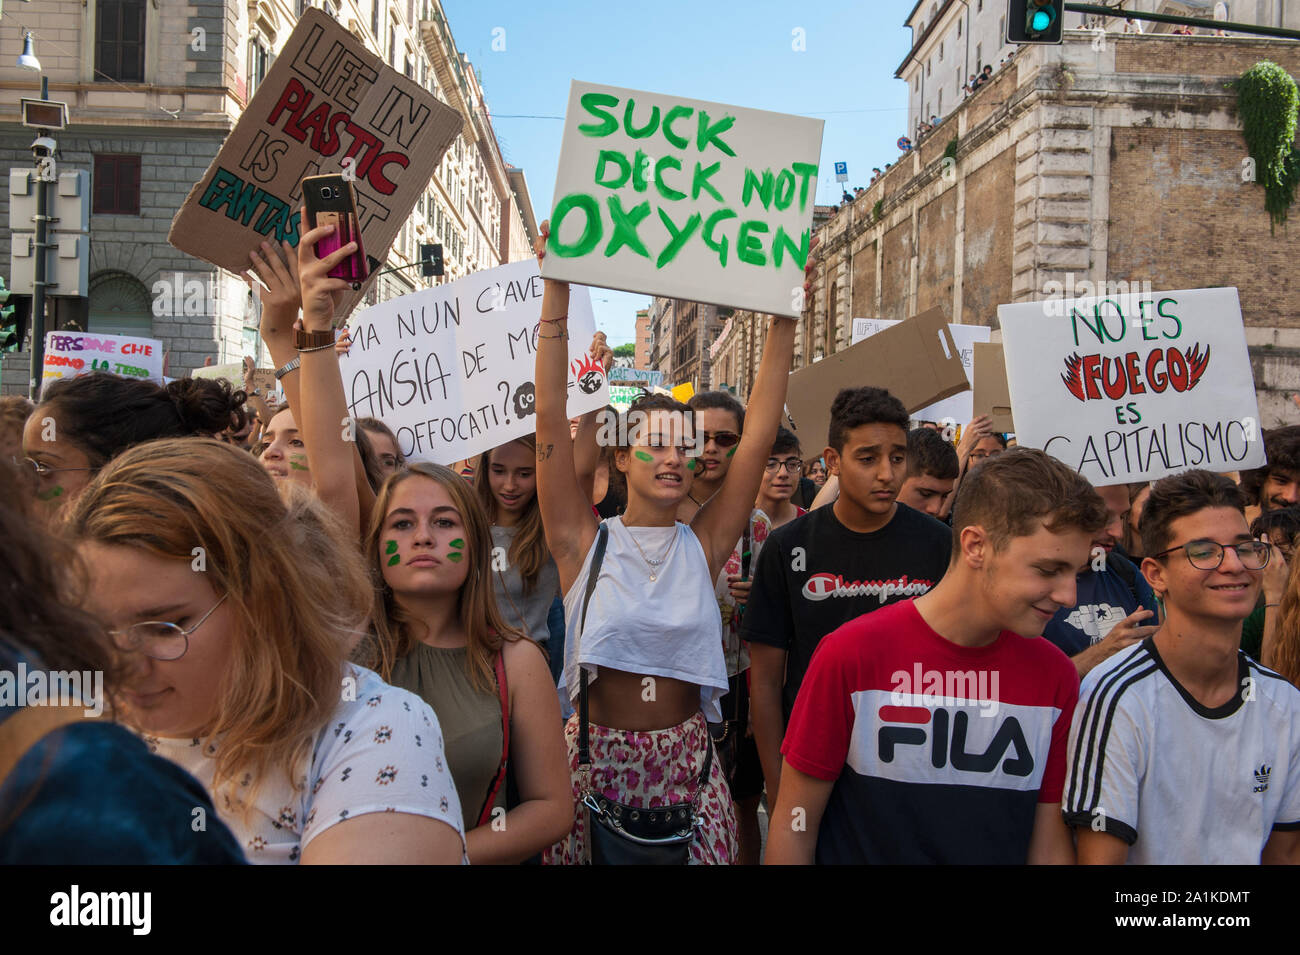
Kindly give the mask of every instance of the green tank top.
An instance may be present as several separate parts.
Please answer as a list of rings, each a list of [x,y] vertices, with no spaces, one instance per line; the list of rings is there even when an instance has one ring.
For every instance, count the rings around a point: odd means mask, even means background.
[[[433,707],[442,731],[447,762],[461,805],[466,833],[477,826],[480,813],[499,767],[503,742],[501,705],[494,681],[492,693],[481,692],[472,685],[466,668],[467,648],[440,649],[420,642],[410,654],[395,663],[389,683],[415,693]],[[493,803],[494,807],[505,807],[506,787],[503,780]]]

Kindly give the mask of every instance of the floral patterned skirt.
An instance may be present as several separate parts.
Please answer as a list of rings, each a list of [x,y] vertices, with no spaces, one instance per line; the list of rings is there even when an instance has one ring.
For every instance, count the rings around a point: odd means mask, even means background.
[[[654,808],[693,800],[704,761],[707,724],[699,712],[683,724],[665,729],[647,732],[620,730],[590,724],[591,786],[609,798],[635,808]],[[722,767],[715,753],[708,782],[698,804],[703,823],[689,849],[689,864],[733,864],[738,852],[737,827],[733,804]],[[584,861],[586,812],[582,804],[578,768],[578,718],[576,714],[566,724],[565,733],[576,805],[574,825],[569,835],[543,853],[543,865],[576,865]]]

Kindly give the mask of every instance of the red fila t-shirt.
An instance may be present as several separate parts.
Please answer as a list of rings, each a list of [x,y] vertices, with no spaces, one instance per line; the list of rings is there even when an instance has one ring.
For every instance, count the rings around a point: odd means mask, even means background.
[[[1069,729],[1078,693],[1078,674],[1069,659],[1048,641],[1003,631],[993,643],[979,648],[960,647],[943,638],[926,624],[910,599],[856,618],[828,635],[817,648],[797,698],[782,749],[787,762],[800,772],[835,783],[820,826],[815,860],[823,864],[1022,864],[1026,861],[1037,804],[1061,802]]]

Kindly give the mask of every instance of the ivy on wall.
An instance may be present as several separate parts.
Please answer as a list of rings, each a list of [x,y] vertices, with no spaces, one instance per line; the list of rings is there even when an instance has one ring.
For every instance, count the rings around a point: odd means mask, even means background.
[[[1238,110],[1243,126],[1243,137],[1255,166],[1255,180],[1265,188],[1265,208],[1269,215],[1271,232],[1278,223],[1285,225],[1300,179],[1300,159],[1295,146],[1298,107],[1300,98],[1295,81],[1282,67],[1272,61],[1261,61],[1244,73],[1236,83]]]

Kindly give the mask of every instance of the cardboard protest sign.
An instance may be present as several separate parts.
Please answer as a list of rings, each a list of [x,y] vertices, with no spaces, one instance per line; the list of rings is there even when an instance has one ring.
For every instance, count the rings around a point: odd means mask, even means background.
[[[801,314],[804,270],[808,254],[823,126],[820,120],[574,81],[571,86],[550,223],[551,232],[541,273],[547,278],[729,306],[792,317]]]
[[[991,418],[993,430],[1004,434],[1015,431],[1006,372],[1003,348],[1001,344],[977,342],[974,346],[973,417],[986,414]]]
[[[616,384],[611,383],[609,387],[609,403],[620,411],[627,411],[634,400],[646,393],[646,389],[640,386]]]
[[[239,274],[250,267],[249,253],[265,239],[276,245],[283,239],[296,247],[304,227],[300,221],[301,179],[311,175],[340,173],[352,181],[364,251],[381,263],[444,154],[463,126],[459,113],[386,64],[340,24],[321,10],[307,9],[214,161],[191,191],[172,224],[168,241],[182,251]],[[347,316],[374,279],[374,271],[361,290],[346,294],[337,315]]]
[[[831,405],[840,389],[870,385],[887,389],[904,404],[910,414],[970,387],[958,351],[941,309],[936,308],[902,322],[790,375],[786,406],[791,427],[797,432],[806,454],[826,447]]]
[[[151,380],[162,383],[163,349],[161,342],[152,338],[60,331],[53,331],[46,334],[42,382],[76,377],[97,371],[106,372],[125,377]]]
[[[940,423],[947,420],[956,425],[964,425],[972,419],[972,391],[966,390],[913,412],[912,419]],[[988,342],[992,330],[987,326],[949,323],[949,327],[957,347],[968,382],[973,382],[974,347],[977,342]],[[852,328],[852,344],[857,343],[884,329],[898,324],[898,320],[854,318]]]
[[[1265,464],[1257,403],[1236,288],[1215,288],[1035,302],[998,307],[1010,394],[1019,444],[1044,449],[1098,485],[1150,480],[1196,467],[1226,473]]]
[[[346,399],[353,417],[377,416],[392,428],[407,459],[450,465],[535,431],[535,359],[543,286],[535,258],[476,273],[452,283],[380,303],[356,315],[350,323],[352,346],[340,362]],[[608,404],[608,389],[603,368],[586,354],[596,329],[587,289],[575,286],[571,291],[568,323],[570,367],[568,414],[571,418]]]
[[[243,363],[226,363],[226,364],[207,366],[196,369],[191,373],[191,377],[225,380],[236,390],[243,388]],[[253,386],[263,393],[276,391],[279,387],[274,375],[274,369],[255,369],[253,376]]]

